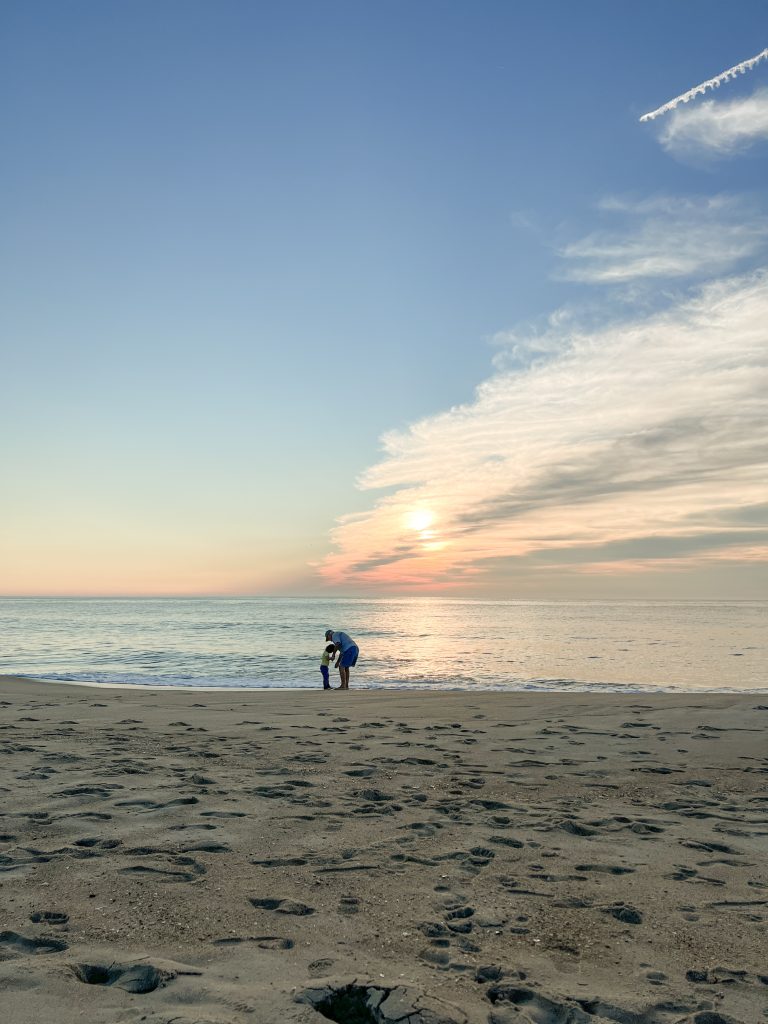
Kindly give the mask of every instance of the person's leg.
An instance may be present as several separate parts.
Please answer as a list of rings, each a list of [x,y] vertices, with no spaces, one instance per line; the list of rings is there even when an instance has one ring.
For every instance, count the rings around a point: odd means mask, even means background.
[[[323,689],[330,689],[329,675],[329,671],[328,666],[321,666],[321,671],[323,682]]]
[[[350,675],[351,667],[356,666],[359,653],[359,650],[356,646],[348,652],[348,656],[346,660],[346,684],[345,688],[349,690]]]
[[[350,648],[342,654],[340,661],[340,672],[342,675],[342,680],[341,689],[349,689],[350,671],[351,667],[357,663],[357,658],[360,650],[355,646]]]

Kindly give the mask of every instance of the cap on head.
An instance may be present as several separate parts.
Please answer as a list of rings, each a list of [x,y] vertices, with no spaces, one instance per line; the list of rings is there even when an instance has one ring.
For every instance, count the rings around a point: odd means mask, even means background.
[[[325,638],[326,640],[330,640],[332,639],[333,631],[329,629],[327,629],[325,634]]]

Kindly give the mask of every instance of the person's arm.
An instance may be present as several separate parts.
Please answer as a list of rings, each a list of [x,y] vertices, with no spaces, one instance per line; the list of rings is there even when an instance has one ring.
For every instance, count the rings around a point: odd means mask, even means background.
[[[339,668],[339,663],[341,652],[341,646],[339,643],[335,643],[334,645],[336,653],[336,660],[333,667]]]

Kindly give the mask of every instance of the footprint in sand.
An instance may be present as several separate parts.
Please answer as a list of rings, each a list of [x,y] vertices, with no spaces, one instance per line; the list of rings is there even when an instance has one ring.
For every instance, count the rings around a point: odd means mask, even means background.
[[[90,849],[96,847],[100,849],[113,849],[121,845],[121,839],[111,839],[101,840],[96,837],[85,837],[73,841],[74,846]]]
[[[475,908],[465,905],[449,904],[446,908],[444,916],[448,930],[457,934],[467,934],[471,932],[473,928],[473,923],[470,919],[475,915]]]
[[[63,912],[47,911],[37,911],[30,914],[30,921],[37,924],[42,924],[56,926],[63,926],[67,924],[69,920],[69,915]]]
[[[586,872],[604,873],[614,875],[621,875],[635,872],[635,868],[626,867],[615,865],[584,864],[575,866],[575,871]]]
[[[421,950],[417,955],[422,961],[432,966],[442,967],[447,966],[450,960],[450,954],[445,948],[434,948],[434,946],[430,946]]]
[[[138,877],[145,877],[152,881],[171,883],[186,883],[193,882],[206,873],[207,869],[193,858],[186,856],[166,856],[171,866],[162,868],[149,865],[132,865],[119,870],[120,874]],[[151,847],[134,849],[125,853],[135,856],[163,856],[164,852]]]
[[[302,866],[307,864],[307,860],[300,857],[275,857],[277,858],[259,859],[253,859],[249,862],[255,865],[272,868],[277,867],[285,867]]]
[[[323,958],[311,962],[308,966],[308,971],[311,977],[316,977],[324,976],[329,973],[335,962],[334,960]]]
[[[180,824],[167,827],[169,831],[174,830],[172,831],[191,830],[189,829],[198,830],[214,830],[218,828],[218,826],[210,823],[192,823],[188,824]]]
[[[235,937],[234,936],[213,940],[213,944],[220,946],[237,945],[247,943],[255,943],[259,948],[273,950],[291,950],[294,946],[294,942],[292,939],[278,936],[257,936]]]
[[[70,969],[77,979],[85,984],[92,985],[115,986],[131,993],[141,994],[152,992],[175,976],[172,972],[164,971],[150,964],[119,965],[115,964],[87,964],[83,963],[70,965]]]
[[[643,919],[642,913],[634,907],[628,904],[618,903],[608,907],[602,908],[603,912],[613,917],[622,923],[636,925],[641,924]]]
[[[273,911],[279,913],[297,916],[307,916],[315,913],[315,908],[301,902],[287,899],[269,898],[250,898],[250,902],[255,908]]]
[[[298,992],[294,997],[296,1002],[310,1005],[318,1012],[315,1016],[335,1021],[376,1021],[382,1024],[394,1024],[398,1021],[406,1021],[410,1024],[433,1024],[436,1020],[444,1024],[466,1024],[467,1018],[464,1012],[440,999],[402,985],[392,988],[371,984],[351,984],[330,984],[311,988]]]
[[[0,936],[0,949],[7,955],[14,955],[29,954],[36,955],[60,952],[68,948],[68,944],[60,939],[46,936],[36,937],[28,937],[12,931],[1,931]]]

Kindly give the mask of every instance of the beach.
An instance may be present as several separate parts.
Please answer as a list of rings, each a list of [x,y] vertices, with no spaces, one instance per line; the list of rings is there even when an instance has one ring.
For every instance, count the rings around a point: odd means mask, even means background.
[[[768,703],[758,694],[356,691],[340,692],[96,688],[0,677],[0,908],[0,1019],[14,1024],[89,1021],[161,1024],[319,1024],[326,1020],[457,1024],[754,1024],[768,1019],[768,795]]]

